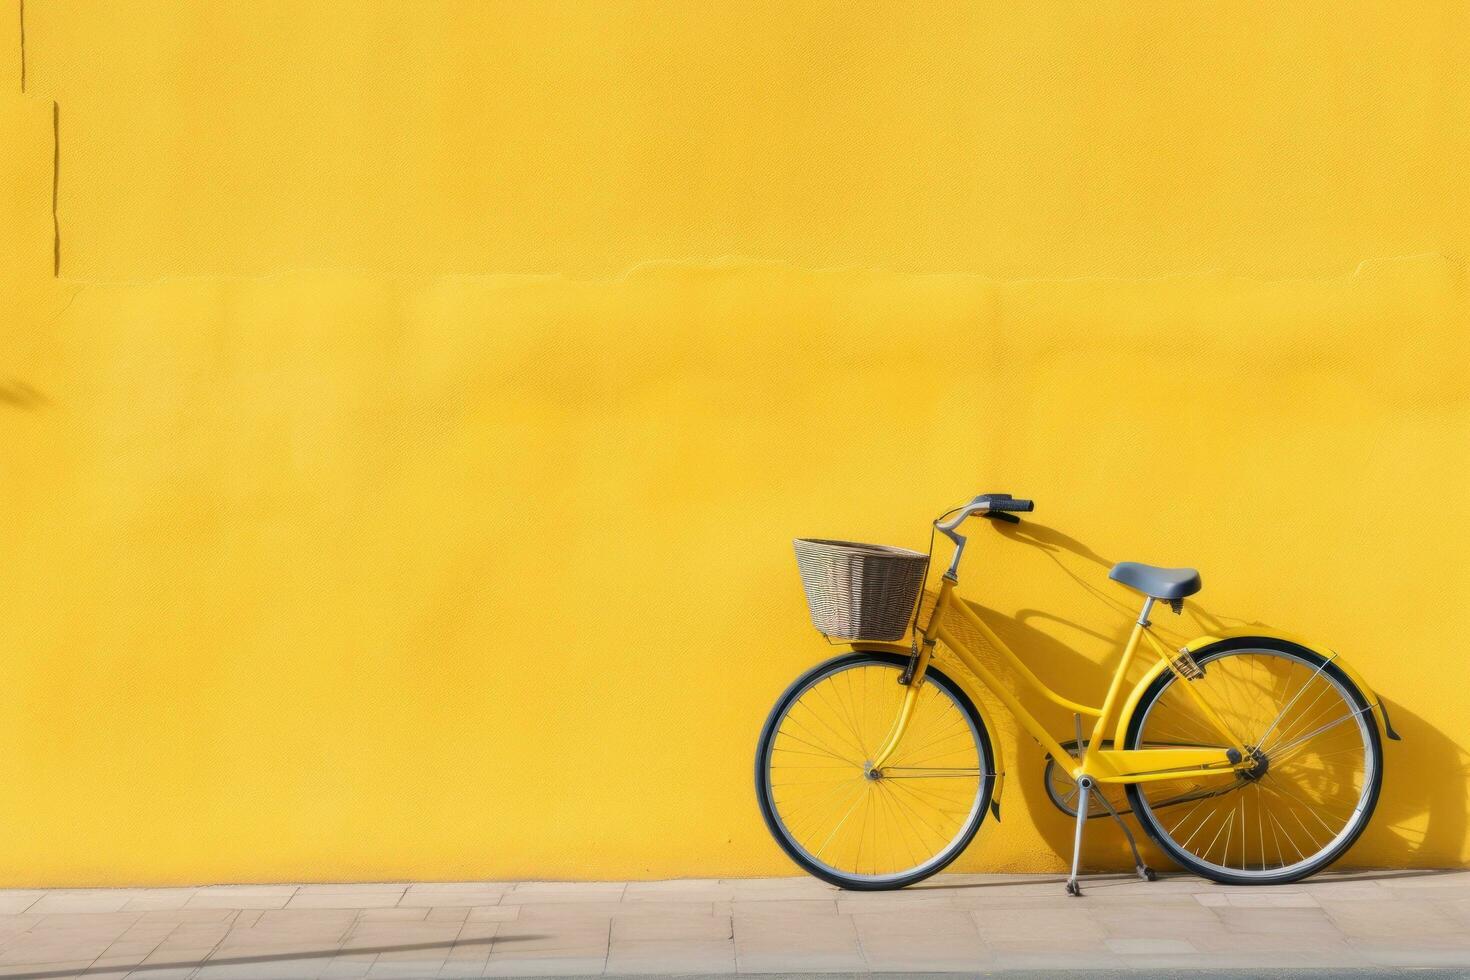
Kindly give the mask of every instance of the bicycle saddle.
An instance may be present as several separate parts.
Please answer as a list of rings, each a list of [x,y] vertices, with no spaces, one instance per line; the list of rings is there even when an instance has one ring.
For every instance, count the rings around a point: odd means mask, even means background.
[[[1123,562],[1115,565],[1109,573],[1109,578],[1155,599],[1168,600],[1178,600],[1199,592],[1202,586],[1201,578],[1197,570],[1189,568],[1162,568],[1134,562]]]

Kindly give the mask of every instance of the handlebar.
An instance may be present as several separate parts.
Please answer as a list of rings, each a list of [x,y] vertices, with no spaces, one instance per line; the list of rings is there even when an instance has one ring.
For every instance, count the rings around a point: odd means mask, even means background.
[[[945,523],[937,519],[934,526],[948,534],[975,513],[987,512],[1030,512],[1035,508],[1032,500],[1013,498],[1010,494],[990,493],[979,495],[958,510],[953,518]]]
[[[943,515],[934,522],[935,528],[946,535],[956,546],[953,559],[944,577],[954,580],[966,541],[965,537],[957,533],[956,528],[971,516],[978,513],[1011,522],[1019,522],[1018,518],[1012,516],[1012,512],[1031,512],[1034,508],[1034,501],[1027,499],[1014,498],[1009,494],[989,493],[979,495],[955,512],[955,516],[946,522]]]

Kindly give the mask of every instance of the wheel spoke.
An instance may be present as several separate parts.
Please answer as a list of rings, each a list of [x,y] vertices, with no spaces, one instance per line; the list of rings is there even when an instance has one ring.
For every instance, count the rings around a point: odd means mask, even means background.
[[[870,776],[864,766],[891,732],[907,689],[894,683],[901,668],[884,657],[818,670],[779,710],[764,744],[763,804],[774,819],[773,826],[799,860],[840,879],[891,880],[947,864],[983,815],[979,805],[992,779],[991,759],[972,706],[934,671],[919,687],[905,732],[888,766]]]
[[[1135,811],[1190,868],[1221,880],[1294,880],[1338,856],[1368,817],[1364,802],[1379,776],[1380,760],[1371,733],[1369,711],[1327,662],[1278,648],[1236,649],[1200,658],[1205,676],[1186,682],[1165,673],[1139,707],[1139,722],[1130,736],[1130,748],[1154,747],[1195,739],[1202,728],[1199,710],[1175,689],[1187,682],[1235,729],[1257,736],[1245,745],[1254,753],[1226,786],[1215,786],[1184,779],[1137,784],[1129,789]],[[1183,813],[1163,821],[1161,811],[1183,804]]]

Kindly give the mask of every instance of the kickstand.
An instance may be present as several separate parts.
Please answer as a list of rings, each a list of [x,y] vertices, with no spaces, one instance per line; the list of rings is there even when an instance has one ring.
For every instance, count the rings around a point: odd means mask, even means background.
[[[1077,805],[1077,818],[1071,874],[1066,884],[1067,895],[1080,898],[1081,894],[1078,876],[1083,833],[1087,818],[1088,804],[1092,789],[1091,777],[1083,776],[1079,782],[1079,795]]]
[[[1081,892],[1078,877],[1084,828],[1086,823],[1089,799],[1092,789],[1092,779],[1083,775],[1078,782],[1079,791],[1077,803],[1077,820],[1074,841],[1074,850],[1071,873],[1066,885],[1067,894],[1074,897],[1081,897]],[[1074,725],[1076,736],[1076,747],[1080,757],[1085,751],[1082,740],[1081,714],[1074,714]]]
[[[1095,795],[1098,802],[1113,818],[1123,831],[1135,861],[1135,869],[1139,878],[1148,881],[1156,881],[1156,873],[1144,864],[1131,831],[1116,810],[1106,798],[1091,777],[1083,775],[1078,781],[1077,821],[1074,842],[1074,851],[1071,874],[1066,884],[1066,891],[1070,896],[1078,897],[1082,895],[1078,878],[1083,833],[1087,818],[1090,797]],[[1074,715],[1074,725],[1076,730],[1078,751],[1083,752],[1080,715]]]
[[[1139,878],[1148,881],[1157,881],[1156,873],[1144,864],[1136,844],[1135,839],[1130,830],[1122,818],[1100,790],[1094,787],[1093,792],[1101,804],[1113,818],[1122,830],[1129,845],[1135,861],[1135,869]]]

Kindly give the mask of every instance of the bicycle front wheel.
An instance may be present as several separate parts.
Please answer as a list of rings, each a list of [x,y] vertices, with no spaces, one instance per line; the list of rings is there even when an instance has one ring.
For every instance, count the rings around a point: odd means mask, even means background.
[[[1204,877],[1227,884],[1270,884],[1297,881],[1323,869],[1345,853],[1367,825],[1377,801],[1382,779],[1382,748],[1371,706],[1347,675],[1327,659],[1299,645],[1263,636],[1220,641],[1194,655],[1202,673],[1185,682],[1170,671],[1161,674],[1144,694],[1131,721],[1127,741],[1128,748],[1162,748],[1181,745],[1220,745],[1221,737],[1181,685],[1189,683],[1245,747],[1252,766],[1233,775],[1146,782],[1127,786],[1131,804],[1146,832],[1181,866]]]
[[[789,857],[810,874],[844,888],[863,891],[900,888],[931,876],[950,864],[972,840],[990,801],[994,781],[992,745],[980,714],[962,688],[932,666],[927,670],[905,735],[880,773],[870,773],[868,765],[890,732],[907,689],[898,682],[908,658],[886,653],[855,653],[830,660],[799,678],[779,699],[761,732],[756,761],[756,788],[762,813],[773,836]]]

